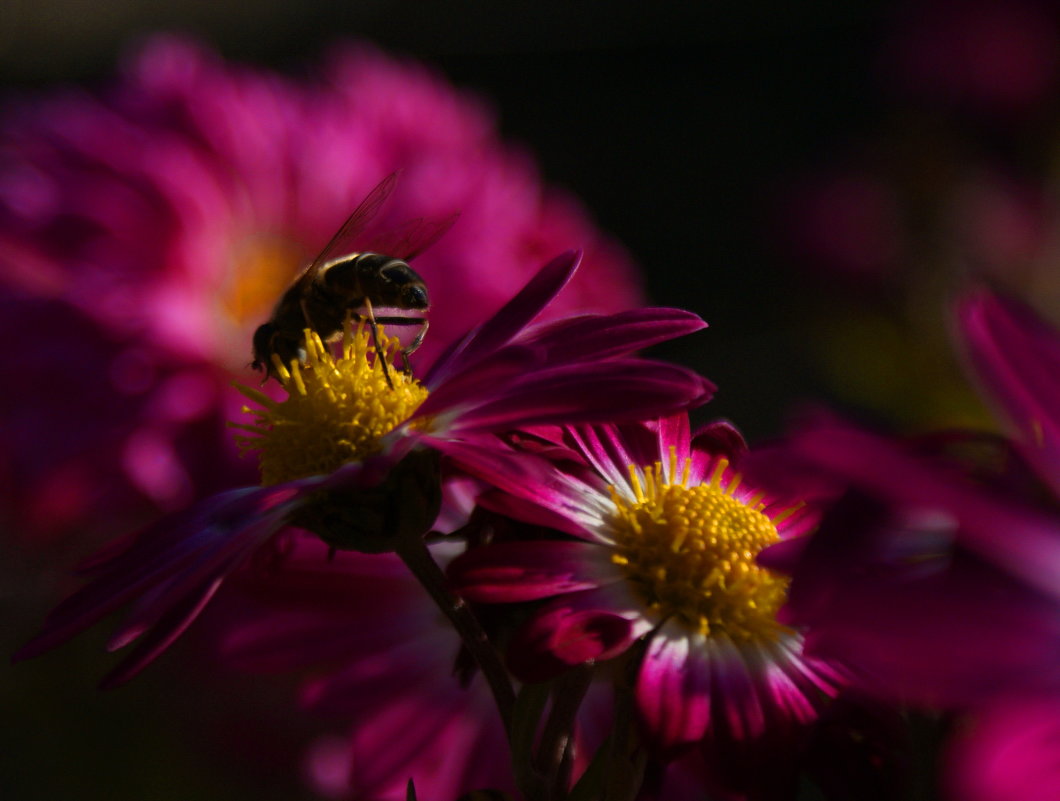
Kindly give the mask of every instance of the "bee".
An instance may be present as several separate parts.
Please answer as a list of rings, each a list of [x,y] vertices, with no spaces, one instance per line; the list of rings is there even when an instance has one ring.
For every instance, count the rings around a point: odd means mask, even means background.
[[[326,342],[339,336],[349,320],[364,320],[368,323],[376,353],[380,354],[377,323],[420,327],[411,343],[400,351],[403,371],[409,371],[408,356],[417,349],[425,337],[430,322],[424,317],[398,315],[376,316],[374,306],[425,313],[430,306],[426,284],[407,262],[436,242],[456,221],[458,214],[435,220],[415,219],[394,230],[375,237],[365,249],[358,249],[355,244],[392,194],[399,174],[394,172],[377,185],[364,199],[320,253],[293,282],[280,298],[269,320],[257,328],[253,336],[253,369],[265,370],[265,379],[276,376],[272,358],[274,353],[285,364],[306,358],[304,332],[308,327]],[[383,371],[388,385],[393,386],[387,364],[382,360]]]

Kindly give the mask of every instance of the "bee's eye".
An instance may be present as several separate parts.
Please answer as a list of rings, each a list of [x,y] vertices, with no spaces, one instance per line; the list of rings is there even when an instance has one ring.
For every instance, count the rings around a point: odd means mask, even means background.
[[[429,305],[426,289],[422,286],[412,286],[407,289],[404,294],[404,307],[414,309],[426,309]]]
[[[381,272],[382,277],[387,281],[393,284],[400,286],[407,284],[414,280],[414,277],[410,270],[403,264],[397,264],[384,268]]]

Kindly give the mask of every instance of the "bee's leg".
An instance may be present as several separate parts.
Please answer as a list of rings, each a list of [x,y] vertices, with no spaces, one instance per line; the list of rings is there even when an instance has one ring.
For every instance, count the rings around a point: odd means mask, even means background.
[[[401,355],[403,364],[403,368],[406,373],[411,373],[411,370],[408,357],[420,347],[426,335],[429,325],[429,320],[422,319],[420,328],[416,335],[410,344],[401,351]]]
[[[318,331],[311,318],[308,307],[304,298],[300,300],[300,306],[302,311],[306,326],[314,331]]]
[[[366,319],[369,325],[373,345],[376,352],[376,358],[379,359],[382,366],[384,377],[390,389],[394,388],[389,372],[387,361],[379,343],[378,328],[377,323],[370,300],[366,297],[364,301],[364,305],[367,312]]]
[[[420,329],[411,343],[400,351],[403,373],[411,373],[408,357],[420,347],[429,327],[429,321],[423,318],[392,316],[374,318],[379,323],[398,326],[419,326]]]

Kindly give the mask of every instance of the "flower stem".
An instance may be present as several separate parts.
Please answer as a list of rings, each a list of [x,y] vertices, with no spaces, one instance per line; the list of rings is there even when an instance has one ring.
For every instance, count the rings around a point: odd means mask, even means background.
[[[615,721],[613,726],[608,768],[606,772],[602,798],[606,801],[633,801],[643,782],[646,763],[646,752],[640,743],[636,728],[634,692],[635,677],[644,653],[644,644],[642,643],[628,652],[622,674],[615,683]]]
[[[547,782],[549,800],[566,798],[573,755],[573,731],[576,715],[592,679],[594,665],[590,663],[572,669],[558,678],[554,684],[551,710],[542,732],[538,755],[538,762]]]
[[[465,601],[454,594],[450,589],[444,574],[432,557],[422,537],[402,537],[395,552],[430,595],[440,609],[451,622],[483,674],[489,686],[506,732],[510,734],[515,700],[515,693],[497,652],[477,619]]]

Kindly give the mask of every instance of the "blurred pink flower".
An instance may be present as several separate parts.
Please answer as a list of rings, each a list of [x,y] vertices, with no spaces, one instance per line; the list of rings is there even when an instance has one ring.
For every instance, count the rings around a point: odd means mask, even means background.
[[[1045,188],[1021,182],[997,169],[980,169],[972,172],[966,180],[955,186],[947,209],[957,257],[978,275],[999,286],[1016,290],[1033,288],[1038,281],[1034,271],[1042,269],[1041,262],[1047,260],[1046,250],[1049,245],[1050,209]]]
[[[779,235],[787,242],[792,254],[814,272],[824,273],[826,278],[840,277],[851,283],[866,283],[872,286],[888,282],[899,269],[906,244],[898,188],[865,167],[855,166],[806,177],[789,187],[780,199],[778,213]]]
[[[1060,42],[1052,9],[1047,5],[1027,0],[936,0],[930,3],[910,3],[894,37],[885,53],[884,69],[891,73],[902,91],[931,102],[959,106],[1000,117],[1022,114],[1048,98],[1056,82]]]
[[[302,704],[340,720],[355,721],[347,738],[322,737],[309,748],[305,763],[308,782],[327,797],[404,801],[408,778],[414,779],[418,798],[446,801],[478,788],[514,790],[506,735],[485,682],[461,663],[461,640],[399,558],[391,554],[369,555],[342,551],[329,558],[327,546],[315,537],[293,529],[284,535],[283,557],[265,571],[245,571],[234,582],[243,601],[241,613],[228,621],[222,649],[229,661],[240,669],[272,671],[311,668],[316,673],[302,684]],[[445,562],[463,547],[455,542],[432,546],[435,559]]]
[[[1053,694],[1019,694],[1004,698],[978,711],[966,728],[950,743],[948,757],[948,786],[953,798],[963,801],[1049,801],[1056,798],[1060,782],[1060,696]]]
[[[476,98],[459,93],[422,66],[394,60],[367,46],[342,47],[326,59],[317,77],[299,81],[229,63],[187,41],[164,37],[153,40],[126,64],[119,78],[96,95],[74,88],[8,101],[0,125],[0,289],[6,340],[25,343],[5,356],[22,378],[0,406],[5,427],[20,432],[1,446],[6,466],[4,504],[21,529],[37,537],[86,524],[112,530],[252,477],[253,465],[237,463],[225,424],[240,404],[229,385],[234,375],[247,382],[251,335],[304,260],[313,257],[365,193],[386,173],[403,168],[402,190],[384,212],[383,224],[460,210],[459,224],[415,264],[430,286],[436,312],[422,352],[430,360],[441,344],[493,312],[549,257],[572,246],[585,249],[582,271],[550,313],[619,310],[641,300],[637,279],[622,249],[596,232],[575,200],[542,187],[529,156],[499,141],[492,116]],[[82,395],[47,391],[54,370],[85,372]]]

